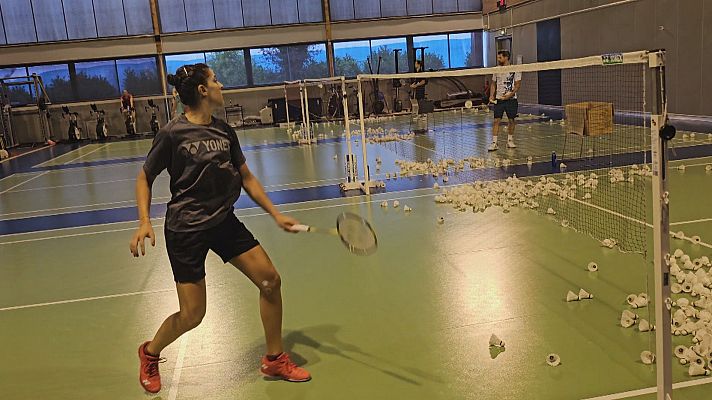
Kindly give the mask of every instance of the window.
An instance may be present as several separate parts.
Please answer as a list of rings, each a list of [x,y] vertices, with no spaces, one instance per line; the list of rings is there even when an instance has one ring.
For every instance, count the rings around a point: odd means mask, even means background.
[[[127,34],[126,23],[122,2],[108,0],[110,1],[94,1],[94,5],[97,28],[99,37],[123,36]]]
[[[482,31],[476,32],[449,34],[450,64],[451,68],[463,68],[483,67],[482,42]]]
[[[231,51],[211,52],[205,54],[207,63],[214,72],[219,80],[224,86],[229,88],[247,86],[247,77],[245,59],[243,50],[229,50]]]
[[[438,0],[433,2],[433,13],[451,13],[458,12],[458,0]]]
[[[123,0],[123,6],[126,18],[126,25],[128,34],[132,35],[153,34],[153,26],[150,5],[150,0]],[[73,19],[71,23],[70,25],[75,23]],[[62,0],[64,1],[66,6],[66,0]]]
[[[65,25],[65,20],[63,8],[61,0],[32,0],[34,18],[36,25],[37,37],[38,41],[58,41],[67,39],[67,33]]]
[[[281,47],[275,47],[255,49],[250,49],[253,77],[254,83],[258,85],[265,84],[269,84],[282,82],[288,80],[288,65],[289,60],[288,51],[288,47],[283,46]]]
[[[379,57],[381,57],[381,62],[380,73],[395,73],[395,49],[400,49],[398,62],[399,68],[399,72],[408,72],[407,48],[406,39],[404,38],[389,38],[387,39],[383,39],[371,40],[372,65],[375,73],[377,72],[377,66]]]
[[[289,69],[290,73],[289,80],[305,79],[312,78],[319,78],[328,76],[328,68],[326,54],[326,48],[325,44],[311,44],[309,45],[293,45],[288,48],[289,64]]]
[[[243,27],[243,22],[242,6],[241,2],[232,0],[213,0],[214,10],[215,8],[216,28],[224,28]]]
[[[73,95],[69,72],[67,64],[59,64],[57,65],[48,65],[29,67],[27,71],[31,74],[35,73],[41,77],[47,93],[52,103],[61,103],[74,100]]]
[[[425,50],[425,60],[424,66],[425,70],[435,69],[436,70],[447,68],[449,68],[449,59],[448,38],[446,34],[440,35],[418,36],[413,38],[413,47],[427,47]],[[419,50],[415,52],[416,58],[420,59],[420,52]]]
[[[2,15],[1,11],[0,14],[0,44],[6,44],[6,40],[4,26]]]
[[[160,12],[161,28],[162,32],[168,33],[175,32],[183,32],[187,30],[186,19],[186,12],[184,7],[183,0],[158,0],[158,4]]]
[[[408,15],[421,15],[432,14],[433,10],[433,4],[432,0],[407,0],[408,11]]]
[[[349,20],[354,19],[354,5],[353,0],[330,0],[330,7],[331,19],[335,21],[344,20]]]
[[[367,64],[367,59],[370,55],[370,44],[368,40],[362,41],[339,42],[333,44],[334,52],[334,65],[336,75],[340,75],[352,77],[368,71]]]
[[[459,11],[482,11],[482,0],[458,0],[458,5]]]
[[[270,0],[269,3],[271,10],[272,24],[276,25],[283,24],[291,24],[300,22],[297,7],[297,0]]]
[[[111,61],[105,61],[83,62],[75,64],[76,75],[75,80],[75,86],[78,91],[78,100],[85,100],[105,99],[119,96],[119,85],[115,61]]]
[[[148,95],[160,93],[162,92],[158,71],[156,57],[124,59],[116,60],[116,64],[119,84],[119,91],[127,90],[134,95]]]
[[[242,0],[244,22],[245,26],[254,26],[271,25],[271,17],[269,7],[265,7],[265,0]]]
[[[30,0],[0,0],[0,9],[2,9],[5,32],[8,44],[36,42],[37,39]]]
[[[215,16],[212,1],[198,0],[184,0],[184,3],[187,26],[188,31],[193,31],[215,29]]]
[[[298,0],[299,14],[299,21],[303,23],[312,22],[320,22],[324,20],[321,0]]]
[[[381,8],[382,16],[384,17],[403,16],[407,15],[408,10],[406,0],[394,0],[390,1],[385,1],[381,2]]]
[[[29,85],[19,85],[15,86],[10,86],[9,93],[9,97],[11,105],[24,105],[33,102]],[[21,80],[24,81],[28,78],[14,79],[9,79],[7,78],[26,76],[28,75],[25,67],[13,67],[7,68],[0,69],[0,78],[8,82],[16,82]]]
[[[68,39],[78,39],[93,38],[97,37],[97,31],[92,0],[63,0],[65,14],[70,20],[72,22],[67,24],[68,35]]]
[[[380,0],[359,0],[354,3],[358,6],[354,9],[355,19],[362,19],[377,18],[381,17]]]
[[[167,72],[170,74],[175,74],[177,69],[182,66],[188,64],[205,63],[205,57],[204,53],[194,53],[190,54],[171,55],[165,56],[165,61]]]

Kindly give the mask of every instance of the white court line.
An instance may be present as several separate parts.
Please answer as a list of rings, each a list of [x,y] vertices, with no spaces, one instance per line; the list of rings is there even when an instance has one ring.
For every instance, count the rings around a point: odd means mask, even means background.
[[[613,400],[622,399],[639,396],[647,394],[652,394],[657,392],[657,387],[651,387],[643,389],[635,390],[613,394],[605,395],[591,398],[583,399],[586,400]],[[673,389],[678,389],[702,385],[712,383],[712,378],[702,378],[704,379],[699,379],[673,384]]]
[[[135,204],[135,200],[125,200],[123,201],[111,202],[83,205],[62,207],[51,209],[16,212],[0,214],[0,217],[15,215],[23,215],[39,213],[51,211],[74,210],[87,207],[103,206],[112,205],[131,204]],[[112,207],[97,209],[91,209],[80,211],[78,212],[89,211],[99,211],[110,210],[124,207],[115,206],[117,207]],[[69,211],[37,216],[35,217],[61,215],[74,213],[78,211]],[[152,198],[152,201],[155,200],[161,201],[170,199],[170,196],[164,196]],[[15,218],[7,218],[6,220],[20,219],[25,217],[17,217]]]
[[[188,340],[189,331],[181,336],[179,349],[176,363],[170,389],[168,395],[167,400],[175,400],[177,397],[179,384],[180,382],[183,366]]]
[[[49,172],[47,171],[46,171],[42,173],[13,186],[1,192],[0,191],[0,195],[4,194],[16,188],[40,177],[47,174]]]
[[[712,220],[712,218],[704,218],[702,219],[693,220],[687,221],[683,221],[671,223],[669,224],[672,226],[680,225],[697,223],[706,222],[711,222]]]
[[[37,174],[42,172],[38,171],[36,172],[29,172],[15,173],[5,177],[1,178],[0,177],[0,182],[6,179],[12,178],[14,177],[18,177],[26,175],[32,175]]]
[[[70,164],[75,161],[85,157],[102,149],[108,146],[110,144],[104,144],[93,150],[79,156],[69,161],[63,163],[62,165],[65,165]]]
[[[106,299],[124,297],[147,294],[152,294],[175,291],[175,288],[168,288],[170,289],[165,289],[149,291],[145,291],[125,293],[111,295],[99,296],[76,299],[33,304],[0,308],[0,312],[7,311],[13,311],[17,310],[41,307],[47,306],[68,304],[82,302]]]

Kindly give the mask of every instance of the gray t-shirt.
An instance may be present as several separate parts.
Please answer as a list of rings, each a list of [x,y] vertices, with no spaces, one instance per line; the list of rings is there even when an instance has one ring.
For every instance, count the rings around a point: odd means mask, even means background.
[[[188,121],[185,115],[179,115],[163,127],[157,134],[143,167],[150,183],[166,168],[170,176],[170,189],[172,197],[168,204],[165,227],[172,231],[196,231],[205,230],[220,224],[232,210],[241,192],[242,179],[238,168],[246,161],[235,132],[227,123],[214,117],[209,125],[197,125]]]

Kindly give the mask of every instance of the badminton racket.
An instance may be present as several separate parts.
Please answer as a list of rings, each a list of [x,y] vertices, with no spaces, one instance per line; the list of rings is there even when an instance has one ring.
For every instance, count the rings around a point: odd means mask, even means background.
[[[337,217],[336,228],[323,228],[300,224],[294,225],[289,229],[296,232],[305,232],[326,234],[340,237],[343,244],[351,253],[359,255],[371,255],[377,250],[377,239],[376,234],[371,225],[361,217],[352,213],[344,212]]]

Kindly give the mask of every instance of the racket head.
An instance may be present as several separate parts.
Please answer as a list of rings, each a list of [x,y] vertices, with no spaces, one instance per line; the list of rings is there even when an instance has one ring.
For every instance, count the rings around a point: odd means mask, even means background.
[[[342,242],[348,249],[353,254],[365,256],[370,255],[376,252],[378,246],[376,233],[372,227],[365,219],[354,213],[344,212],[337,217],[336,230]]]

